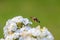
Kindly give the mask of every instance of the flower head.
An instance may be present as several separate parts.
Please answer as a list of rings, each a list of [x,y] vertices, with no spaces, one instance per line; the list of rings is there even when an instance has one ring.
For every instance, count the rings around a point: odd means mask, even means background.
[[[32,27],[28,24],[32,24],[32,23],[28,18],[24,18],[21,16],[15,16],[17,17],[13,17],[13,18],[8,20],[6,23],[6,24],[3,29],[4,31],[4,39],[0,39],[1,40],[54,40],[54,38],[50,31],[45,27],[41,28],[39,24],[37,27],[31,28]]]

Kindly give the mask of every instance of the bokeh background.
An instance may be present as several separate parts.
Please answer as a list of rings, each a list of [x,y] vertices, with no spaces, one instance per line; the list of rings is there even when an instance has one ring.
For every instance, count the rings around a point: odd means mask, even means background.
[[[6,0],[0,0],[0,38],[4,37],[3,36],[3,28],[7,20],[15,16],[20,16],[20,15],[24,17],[30,18],[30,16],[35,16],[36,17],[41,21],[40,25],[42,26],[46,26],[49,30],[49,32],[50,30],[53,35],[55,39],[56,40],[60,40],[60,1],[58,0],[12,0],[14,1],[11,0],[7,1],[9,0],[4,1]],[[33,24],[34,26],[38,25],[38,23],[34,23],[33,21]],[[36,25],[34,25],[34,24],[35,24]]]

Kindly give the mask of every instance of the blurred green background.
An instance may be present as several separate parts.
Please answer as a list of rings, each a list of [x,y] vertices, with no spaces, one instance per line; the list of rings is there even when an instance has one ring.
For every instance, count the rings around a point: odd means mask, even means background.
[[[30,16],[34,16],[38,18],[41,22],[40,25],[42,26],[46,26],[49,30],[49,32],[50,30],[53,35],[55,39],[56,40],[60,40],[60,1],[58,0],[19,0],[15,1],[17,0],[11,1],[12,0],[6,1],[8,0],[4,1],[6,0],[0,0],[0,38],[4,37],[3,36],[3,28],[7,20],[15,16],[20,16],[21,14],[21,16],[29,18]],[[36,23],[32,23],[36,25],[38,24]]]

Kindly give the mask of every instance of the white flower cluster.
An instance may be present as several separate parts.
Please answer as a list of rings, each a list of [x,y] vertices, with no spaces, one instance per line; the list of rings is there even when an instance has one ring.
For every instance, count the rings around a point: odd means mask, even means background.
[[[16,17],[15,17],[11,19],[10,19],[7,21],[5,26],[3,30],[4,30],[4,38],[0,39],[1,40],[54,40],[54,38],[51,33],[50,33],[46,27],[40,28],[40,25],[36,26],[38,27],[32,28],[30,27],[32,26],[28,25],[33,23],[26,18],[21,17],[23,16],[18,16]]]

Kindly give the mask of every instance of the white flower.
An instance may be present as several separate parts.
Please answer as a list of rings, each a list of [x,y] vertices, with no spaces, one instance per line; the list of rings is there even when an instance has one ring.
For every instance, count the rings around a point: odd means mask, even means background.
[[[16,31],[17,29],[17,25],[15,23],[11,23],[8,28],[8,31]]]
[[[26,32],[27,31],[31,29],[32,28],[28,25],[26,26],[25,27]]]
[[[23,37],[19,37],[19,40],[24,40],[24,38]]]
[[[25,25],[30,24],[32,24],[32,22],[31,22],[26,18],[24,18],[23,22]]]
[[[29,30],[30,34],[31,32],[33,36],[40,36],[41,32],[39,29],[33,28]]]
[[[6,40],[13,40],[13,39],[12,35],[8,35],[5,39]]]
[[[50,32],[46,27],[40,28],[40,25],[36,26],[38,27],[30,28],[32,27],[28,24],[32,24],[31,20],[30,22],[29,19],[25,18],[24,18],[21,16],[15,16],[17,17],[13,17],[12,19],[9,19],[6,23],[5,27],[3,28],[4,32],[4,39],[0,39],[1,40],[14,40],[18,38],[18,40],[54,40],[54,38],[52,34]],[[17,22],[18,23],[23,23],[22,27],[19,29],[18,28]],[[20,25],[21,24],[19,24],[19,25]]]
[[[9,26],[8,25],[3,28],[4,34],[3,32],[5,38],[8,34],[8,28]]]
[[[47,31],[49,30],[45,27],[44,27],[41,29],[41,33],[40,37],[43,38],[43,37],[47,36]]]
[[[4,39],[6,40],[11,40],[19,38],[19,33],[12,33],[14,34],[9,35]]]
[[[41,38],[41,40],[51,40],[49,39],[48,39],[44,37],[45,38]]]
[[[23,22],[23,17],[21,16],[17,16],[11,19],[11,20],[16,23],[19,22]]]
[[[20,30],[20,32],[27,31],[31,29],[31,27],[29,26],[23,26]]]
[[[0,40],[4,40],[2,37]]]
[[[35,38],[33,38],[29,36],[25,36],[27,37],[20,37],[19,40],[38,40]]]
[[[47,39],[52,40],[54,40],[54,38],[52,34],[48,31],[47,34],[47,36],[48,34]]]
[[[43,27],[42,31],[41,29],[42,32],[40,36],[43,40],[54,40],[54,38],[51,33],[50,33],[46,27]]]
[[[12,35],[13,39],[15,39],[19,38],[20,34],[21,33],[15,33],[13,34]]]

